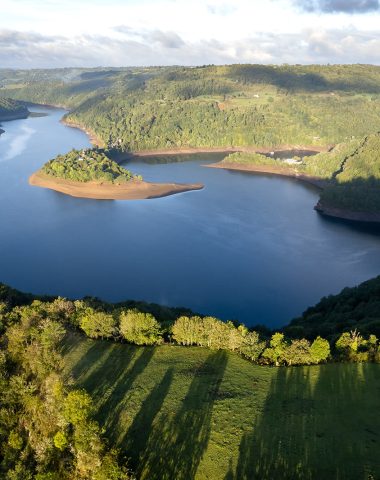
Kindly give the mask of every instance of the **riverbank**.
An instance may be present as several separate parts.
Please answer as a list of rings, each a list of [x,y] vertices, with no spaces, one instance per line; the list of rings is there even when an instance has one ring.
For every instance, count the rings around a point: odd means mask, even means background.
[[[203,189],[204,184],[187,184],[165,183],[152,183],[139,180],[132,180],[124,184],[116,184],[101,182],[78,182],[66,180],[48,176],[39,171],[30,176],[29,181],[30,185],[51,189],[74,197],[104,200],[134,200],[158,198],[188,191]]]
[[[322,190],[329,185],[328,181],[320,178],[306,175],[295,171],[294,169],[280,166],[250,165],[221,161],[213,164],[203,165],[204,167],[215,168],[260,174],[281,176],[298,180],[312,185]],[[313,207],[321,215],[350,221],[368,223],[375,223],[380,224],[380,212],[376,213],[348,210],[323,205],[320,201]]]
[[[328,151],[332,146],[299,145],[281,145],[274,147],[241,146],[215,147],[181,147],[166,149],[155,149],[125,152],[124,156],[133,158],[165,155],[197,154],[200,153],[224,153],[228,154],[237,152],[258,153],[267,154],[273,151],[298,150],[308,150],[317,153]]]
[[[365,212],[346,210],[329,206],[323,205],[322,202],[318,202],[314,209],[319,213],[324,216],[342,219],[351,221],[367,223],[375,223],[380,224],[380,212],[377,213]]]
[[[62,121],[60,122],[69,127],[78,129],[82,131],[87,134],[89,138],[91,143],[95,146],[101,148],[105,148],[105,144],[103,140],[92,130],[86,127],[79,123],[71,121],[64,116],[61,120]]]
[[[256,174],[265,174],[282,176],[299,180],[310,184],[321,189],[322,189],[326,186],[328,182],[324,180],[317,177],[308,176],[297,172],[291,168],[279,166],[279,167],[274,166],[256,165],[249,165],[241,163],[231,162],[232,163],[221,161],[213,164],[203,165],[204,167],[211,168],[215,168],[238,171],[255,173]]]

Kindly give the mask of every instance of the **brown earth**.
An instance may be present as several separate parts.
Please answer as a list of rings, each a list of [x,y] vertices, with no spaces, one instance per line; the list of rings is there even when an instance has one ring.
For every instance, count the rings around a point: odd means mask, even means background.
[[[213,168],[218,168],[222,169],[233,170],[263,174],[277,175],[286,177],[293,178],[306,182],[315,186],[322,189],[326,186],[327,182],[324,180],[317,177],[308,176],[297,172],[290,167],[277,166],[253,165],[249,165],[241,163],[234,162],[229,163],[224,161],[222,162],[218,162],[213,164],[203,165],[204,167]]]
[[[203,184],[186,184],[164,183],[152,183],[139,180],[132,180],[123,184],[115,184],[104,182],[79,182],[56,178],[44,174],[39,171],[29,177],[30,185],[37,186],[54,190],[74,197],[110,200],[110,199],[119,200],[126,200],[149,199],[162,197],[188,191],[203,189]]]

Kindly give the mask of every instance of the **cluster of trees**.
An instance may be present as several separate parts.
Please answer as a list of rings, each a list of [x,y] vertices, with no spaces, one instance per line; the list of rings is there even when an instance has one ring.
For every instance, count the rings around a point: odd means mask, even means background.
[[[40,170],[47,175],[60,178],[82,182],[97,181],[109,182],[117,184],[124,183],[137,178],[142,180],[142,176],[136,176],[129,171],[120,166],[114,161],[107,157],[103,150],[95,149],[89,149],[77,150],[73,149],[68,153],[64,155],[59,155],[54,159],[47,162]]]
[[[138,345],[157,345],[163,341],[163,332],[159,323],[153,315],[149,313],[141,312],[136,309],[118,310],[108,313],[101,311],[97,311],[93,308],[87,305],[82,301],[74,301],[75,315],[69,319],[75,325],[79,326],[86,335],[91,338],[99,338],[103,339],[108,338],[120,338],[130,343]]]
[[[212,317],[206,317],[202,318],[198,316],[189,317],[181,316],[174,324],[172,329],[174,341],[183,345],[198,345],[214,349],[225,349],[237,352],[252,361],[264,364],[285,365],[304,365],[317,364],[327,360],[330,355],[330,343],[318,336],[312,343],[305,339],[295,339],[288,341],[281,332],[273,334],[269,341],[262,340],[257,332],[248,330],[245,326],[241,325],[237,327],[231,322],[224,322]]]
[[[72,310],[69,302],[58,300],[52,303],[36,301],[31,305],[11,308],[3,302],[0,306],[0,314],[2,331],[0,342],[0,477],[9,480],[127,480],[131,478],[125,466],[119,464],[117,451],[107,449],[99,426],[93,417],[94,407],[91,398],[85,391],[74,389],[63,373],[63,360],[60,349],[66,332],[62,321]]]

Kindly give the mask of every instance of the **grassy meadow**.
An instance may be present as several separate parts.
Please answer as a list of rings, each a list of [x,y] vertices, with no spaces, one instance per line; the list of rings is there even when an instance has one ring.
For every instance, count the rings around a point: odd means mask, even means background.
[[[86,388],[93,397],[98,411],[97,418],[104,428],[111,445],[116,445],[131,458],[130,465],[141,479],[189,480],[194,479],[226,480],[277,479],[375,479],[380,477],[380,415],[380,366],[373,364],[332,364],[321,366],[282,368],[265,367],[254,365],[234,354],[194,347],[163,346],[157,347],[139,347],[111,342],[91,340],[76,334],[71,334],[64,342],[66,373],[72,376],[76,387]]]

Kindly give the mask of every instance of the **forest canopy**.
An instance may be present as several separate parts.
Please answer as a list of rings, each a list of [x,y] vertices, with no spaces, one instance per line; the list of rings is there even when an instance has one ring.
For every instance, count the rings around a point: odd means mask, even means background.
[[[141,176],[136,176],[129,171],[120,166],[114,161],[107,157],[103,151],[95,149],[91,149],[75,150],[75,149],[64,155],[59,155],[54,159],[49,161],[41,168],[41,172],[47,175],[59,178],[81,182],[98,181],[118,184],[125,183],[133,179],[141,179]]]

